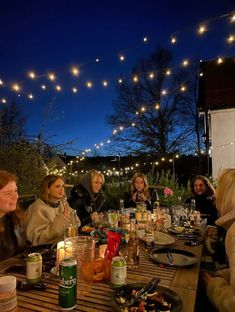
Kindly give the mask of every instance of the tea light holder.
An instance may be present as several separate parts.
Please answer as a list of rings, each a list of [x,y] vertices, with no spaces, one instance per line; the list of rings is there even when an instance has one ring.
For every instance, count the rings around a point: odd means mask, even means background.
[[[60,262],[65,258],[65,256],[64,241],[61,241],[57,243],[56,259],[56,274],[59,275],[59,266]]]

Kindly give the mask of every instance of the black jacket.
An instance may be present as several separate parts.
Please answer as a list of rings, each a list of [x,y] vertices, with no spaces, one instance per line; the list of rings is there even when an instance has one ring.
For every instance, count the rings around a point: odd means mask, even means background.
[[[72,190],[71,191],[70,198],[68,201],[71,207],[77,211],[77,214],[81,222],[81,227],[87,224],[92,222],[91,216],[91,213],[96,211],[99,212],[103,211],[104,197],[103,192],[101,191],[94,196],[92,200],[92,198],[90,194],[83,186],[78,184],[79,185],[74,186]]]
[[[4,225],[4,231],[0,233],[0,261],[1,261],[8,258],[13,256],[23,251],[26,247],[26,237],[24,229],[20,226],[18,225],[14,225],[12,220],[10,214],[5,214],[7,215],[3,216],[2,221]]]
[[[210,225],[215,225],[215,220],[218,218],[213,196],[201,195],[194,195],[196,196],[187,199],[186,202],[187,203],[191,203],[191,199],[195,199],[196,206],[196,210],[200,211],[201,214],[207,218],[207,224]]]

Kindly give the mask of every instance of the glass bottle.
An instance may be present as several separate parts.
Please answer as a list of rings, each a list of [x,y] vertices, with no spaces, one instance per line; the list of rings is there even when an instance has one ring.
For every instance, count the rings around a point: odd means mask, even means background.
[[[147,220],[145,226],[145,236],[146,248],[149,249],[153,247],[154,238],[153,231],[153,222],[151,213],[149,212],[147,216]]]
[[[130,235],[127,247],[127,264],[128,268],[138,268],[139,262],[139,239],[137,238],[136,229],[136,220],[134,219],[132,219],[130,225]]]
[[[124,212],[124,200],[122,199],[120,199],[119,204],[119,210],[120,214],[123,214]]]

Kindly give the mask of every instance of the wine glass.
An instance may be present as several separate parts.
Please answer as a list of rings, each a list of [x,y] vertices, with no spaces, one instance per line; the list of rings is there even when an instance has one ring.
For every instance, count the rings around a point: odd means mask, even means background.
[[[108,219],[111,226],[112,227],[118,227],[119,212],[116,210],[108,210]]]

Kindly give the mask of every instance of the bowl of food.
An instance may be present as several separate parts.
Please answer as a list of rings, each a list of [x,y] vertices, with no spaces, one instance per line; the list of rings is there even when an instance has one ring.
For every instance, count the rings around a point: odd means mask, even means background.
[[[124,312],[139,311],[137,312],[146,311],[151,311],[156,312],[160,311],[177,312],[181,312],[183,304],[180,296],[170,289],[162,286],[158,285],[150,292],[144,295],[137,299],[139,300],[135,300],[135,296],[136,292],[144,287],[145,283],[134,283],[132,284],[128,284],[116,290],[111,300],[112,305],[114,309],[114,311],[119,312]]]

